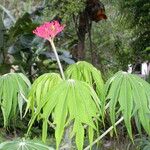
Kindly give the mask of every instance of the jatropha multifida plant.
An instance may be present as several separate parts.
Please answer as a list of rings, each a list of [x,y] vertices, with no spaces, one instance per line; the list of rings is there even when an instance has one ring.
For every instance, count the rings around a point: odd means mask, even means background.
[[[131,119],[135,120],[138,131],[141,132],[142,127],[149,136],[150,134],[150,118],[149,120],[150,109],[149,105],[150,101],[150,85],[145,81],[138,77],[138,76],[121,71],[118,72],[104,84],[100,71],[90,64],[84,61],[80,61],[69,66],[64,73],[61,63],[58,56],[56,48],[54,44],[54,40],[57,34],[63,30],[65,26],[56,21],[47,22],[37,28],[32,32],[36,35],[49,41],[54,52],[60,70],[60,74],[56,73],[45,73],[36,79],[30,89],[30,82],[24,75],[15,73],[4,75],[0,77],[0,106],[3,112],[4,126],[7,126],[13,113],[15,116],[16,109],[18,106],[22,119],[22,107],[25,102],[27,102],[26,113],[31,109],[32,115],[28,129],[29,134],[33,124],[37,120],[42,120],[42,140],[46,142],[48,130],[48,125],[55,129],[56,149],[71,149],[72,144],[72,140],[75,140],[76,146],[78,150],[83,150],[85,135],[88,137],[89,145],[84,150],[89,149],[113,129],[117,132],[116,125],[123,121],[127,129],[130,138],[133,140],[132,133]],[[99,127],[105,124],[105,114],[109,115],[112,126],[95,140],[94,140],[96,133],[100,133]]]

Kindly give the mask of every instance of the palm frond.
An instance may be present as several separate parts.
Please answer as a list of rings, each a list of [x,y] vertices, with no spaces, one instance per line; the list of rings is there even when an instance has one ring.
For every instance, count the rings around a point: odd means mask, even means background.
[[[149,120],[150,112],[150,84],[139,77],[137,75],[129,74],[125,72],[120,71],[114,75],[110,80],[108,80],[105,87],[106,89],[107,98],[110,102],[109,103],[110,118],[113,125],[114,125],[116,118],[116,111],[117,113],[121,112],[124,118],[125,124],[129,135],[131,139],[132,139],[132,137],[131,118],[134,117],[136,121],[138,119],[137,123],[137,127],[138,129],[140,124],[141,124],[147,133],[150,135],[150,118]]]
[[[47,129],[49,116],[53,113],[53,116],[54,124],[56,124],[55,133],[57,150],[62,139],[64,128],[68,125],[73,124],[73,129],[71,134],[70,137],[71,138],[75,136],[76,140],[76,143],[78,150],[82,150],[83,149],[84,137],[84,131],[85,133],[84,124],[88,125],[89,129],[89,138],[91,143],[93,139],[93,130],[97,130],[97,126],[94,124],[96,124],[93,120],[94,117],[96,122],[98,121],[97,114],[100,114],[100,103],[99,99],[97,95],[91,86],[88,84],[84,82],[71,79],[69,80],[61,81],[60,84],[56,85],[45,97],[45,101],[42,102],[44,103],[38,106],[36,111],[33,115],[31,119],[30,124],[28,131],[29,131],[31,127],[35,120],[39,115],[40,113],[43,120],[43,128],[42,137],[43,141],[45,141],[47,136]],[[41,110],[42,110],[42,114],[41,115]]]
[[[17,107],[19,107],[20,113],[21,118],[22,116],[22,106],[24,103],[24,97],[26,97],[28,93],[30,85],[30,81],[28,80],[26,76],[21,73],[9,73],[0,77],[0,102],[3,115],[4,119],[4,127],[6,127],[8,125],[11,118],[12,117],[16,115],[16,111]]]

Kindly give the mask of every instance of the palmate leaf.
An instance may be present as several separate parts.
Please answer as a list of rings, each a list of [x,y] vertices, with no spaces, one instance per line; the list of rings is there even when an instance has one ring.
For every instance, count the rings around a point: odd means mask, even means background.
[[[76,63],[69,66],[66,71],[66,75],[68,79],[74,79],[78,80],[83,81],[89,84],[94,88],[102,103],[102,110],[104,111],[105,102],[103,101],[105,101],[104,92],[104,82],[101,75],[101,72],[98,70],[91,64],[84,61],[80,61]]]
[[[139,77],[135,75],[126,73],[126,72],[119,71],[119,72],[114,75],[111,79],[107,81],[106,86],[106,91],[107,97],[106,99],[110,100],[109,104],[110,118],[113,126],[116,120],[115,115],[116,117],[116,112],[121,112],[124,118],[125,124],[129,135],[132,140],[132,137],[131,118],[134,117],[136,121],[138,130],[141,123],[146,132],[150,135],[150,88],[150,84]]]
[[[4,120],[4,126],[5,128],[8,124],[11,118],[15,116],[16,114],[16,110],[18,106],[20,111],[20,115],[22,118],[22,106],[24,103],[24,98],[22,97],[26,97],[28,93],[30,85],[30,81],[28,80],[26,76],[21,73],[9,73],[0,77],[0,102]]]
[[[33,113],[35,111],[34,108],[34,107],[36,108],[42,105],[43,101],[45,101],[45,97],[47,93],[51,93],[51,89],[55,86],[62,81],[62,80],[59,74],[55,73],[46,73],[42,75],[35,80],[31,87],[31,89],[29,93],[27,106],[26,111],[26,113],[29,108],[33,109],[32,110]]]
[[[38,141],[33,140],[17,139],[18,140],[8,141],[4,142],[0,144],[0,150],[54,150],[53,148],[49,147],[46,145]]]
[[[93,139],[93,130],[97,130],[97,126],[95,124],[93,120],[95,117],[97,122],[97,114],[100,114],[100,103],[99,99],[97,95],[91,86],[84,82],[71,79],[69,80],[62,81],[51,90],[45,97],[42,105],[39,105],[36,111],[33,115],[31,119],[30,124],[28,131],[29,131],[31,127],[35,120],[41,112],[41,108],[43,112],[42,116],[43,122],[43,130],[42,134],[43,141],[45,141],[47,136],[47,129],[49,116],[53,113],[53,118],[55,125],[56,123],[55,133],[57,150],[62,139],[64,131],[64,128],[71,123],[73,125],[73,129],[71,134],[70,137],[71,138],[75,136],[77,148],[78,150],[82,150],[83,149],[84,137],[84,133],[85,131],[84,126],[85,124],[89,126],[89,133],[90,131],[89,137],[91,143]]]

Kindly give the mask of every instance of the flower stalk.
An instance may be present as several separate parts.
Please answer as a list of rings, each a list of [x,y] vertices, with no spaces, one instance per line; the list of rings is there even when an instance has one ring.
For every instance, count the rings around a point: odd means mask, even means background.
[[[57,51],[55,45],[53,41],[54,40],[50,38],[49,41],[51,45],[56,58],[60,71],[61,75],[63,80],[65,80],[65,77],[63,69],[61,64],[60,61]]]
[[[58,65],[59,69],[60,69],[60,73],[62,77],[63,80],[65,80],[65,77],[62,65],[61,64],[54,42],[54,39],[58,33],[59,33],[64,29],[65,25],[61,25],[58,21],[53,21],[51,22],[46,22],[40,26],[36,28],[33,32],[35,34],[39,37],[43,38],[49,41],[52,47],[52,49],[55,55]],[[68,148],[65,148],[65,150],[70,150],[72,146],[72,141],[69,136],[70,134],[70,132],[71,126],[70,126],[66,128],[64,138],[64,143],[68,145]]]

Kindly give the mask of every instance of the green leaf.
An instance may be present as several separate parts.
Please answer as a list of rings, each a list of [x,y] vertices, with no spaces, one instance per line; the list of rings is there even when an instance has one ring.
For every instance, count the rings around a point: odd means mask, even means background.
[[[102,78],[101,75],[100,71],[98,71],[95,67],[88,63],[84,61],[80,61],[76,63],[69,66],[66,71],[67,78],[80,80],[83,81],[84,81],[88,83],[92,86],[94,87],[94,86],[96,87],[96,91],[100,97],[102,99],[104,95],[103,96],[104,88],[104,83]]]
[[[76,143],[78,150],[83,150],[84,138],[84,129],[83,125],[79,122],[76,132]]]
[[[54,150],[54,149],[44,144],[39,141],[32,140],[18,139],[17,140],[9,141],[4,142],[0,144],[0,150]]]
[[[93,87],[93,90],[94,88],[102,104],[101,109],[102,109],[102,113],[104,116],[105,107],[104,109],[105,105],[104,88],[104,82],[101,75],[101,72],[95,68],[92,64],[90,64],[84,61],[80,61],[76,63],[71,65],[67,68],[66,72],[65,72],[68,79],[74,79],[86,82],[87,83],[92,87]]]
[[[138,110],[137,111],[139,120],[145,130],[149,135],[150,133],[150,121],[148,115],[149,113],[150,115],[150,108],[148,107],[149,101],[147,99],[144,88],[145,88],[143,84],[140,82],[135,82],[136,81],[138,81],[133,78],[135,77],[131,78],[134,79],[130,82],[132,82],[134,91],[135,91],[134,96],[135,102],[137,106]],[[133,82],[134,80],[134,83]]]
[[[129,136],[133,141],[132,136],[131,119],[135,117],[137,127],[140,132],[140,126],[142,125],[146,132],[150,135],[150,118],[149,120],[150,112],[150,106],[149,108],[150,100],[150,84],[139,77],[135,75],[126,73],[126,72],[119,71],[119,72],[115,74],[112,78],[108,80],[105,86],[106,91],[105,92],[106,96],[109,101],[109,105],[110,117],[112,123],[114,126],[115,120],[116,122],[115,116],[120,116],[121,114],[124,118],[125,123]]]
[[[90,149],[92,148],[91,145],[93,140],[94,134],[94,133],[93,129],[89,126],[88,131],[89,137]]]
[[[54,122],[55,125],[56,123],[55,133],[57,149],[58,149],[63,136],[64,129],[71,123],[73,127],[73,129],[71,133],[70,138],[72,138],[75,136],[77,148],[80,150],[83,148],[84,138],[84,125],[86,125],[92,129],[97,130],[97,125],[96,127],[95,123],[98,119],[97,115],[99,114],[101,117],[100,110],[101,107],[99,99],[97,95],[94,91],[93,88],[86,83],[81,81],[71,79],[69,80],[62,81],[51,89],[51,92],[47,93],[43,99],[41,105],[38,106],[36,110],[33,114],[30,122],[28,131],[28,133],[31,128],[33,123],[34,123],[35,119],[38,119],[38,115],[41,114],[41,119],[43,119],[43,130],[42,132],[43,136],[43,141],[47,140],[46,139],[47,133],[47,127],[46,122],[48,122],[49,117],[53,114],[52,118]],[[90,142],[92,142],[92,132],[89,136]],[[94,123],[93,118],[95,118],[95,122]]]
[[[5,127],[7,126],[9,122],[8,123],[9,119],[9,116],[11,111],[12,105],[12,95],[13,97],[12,93],[13,95],[12,88],[13,90],[12,84],[9,84],[9,76],[6,76],[4,81],[3,84],[3,94],[1,100],[2,98],[2,107],[1,107],[4,119],[4,127]]]
[[[24,97],[26,97],[28,93],[30,83],[28,79],[22,74],[18,73],[9,73],[0,77],[0,99],[1,107],[3,115],[4,121],[4,127],[8,126],[9,123],[12,117],[16,116],[17,111],[16,111],[18,106],[19,107],[20,113],[22,117],[22,106],[24,103]],[[19,94],[22,93],[22,95]],[[23,94],[23,98],[22,96]],[[21,99],[21,103],[20,101]]]
[[[120,94],[118,98],[118,99],[120,106],[124,119],[129,135],[132,140],[133,140],[132,135],[131,123],[131,119],[133,107],[132,89],[129,82],[127,81],[129,80],[126,75],[126,73],[123,78],[123,79],[120,89]]]
[[[55,86],[60,83],[62,79],[61,78],[59,74],[53,73],[46,73],[42,75],[35,80],[31,87],[31,89],[29,93],[28,100],[28,101],[25,114],[26,114],[29,108],[32,110],[32,114],[35,110],[35,108],[40,107],[43,102],[44,100],[45,102],[45,97],[47,93],[51,93],[51,91],[54,87]]]
[[[114,126],[115,122],[116,114],[116,107],[117,103],[120,90],[120,88],[122,81],[122,75],[116,74],[118,75],[116,75],[109,80],[106,84],[106,87],[109,87],[105,89],[107,90],[106,94],[107,92],[107,96],[106,98],[110,100],[109,104],[110,116],[111,121],[114,127],[116,133],[116,127]],[[111,89],[110,87],[111,85]]]

